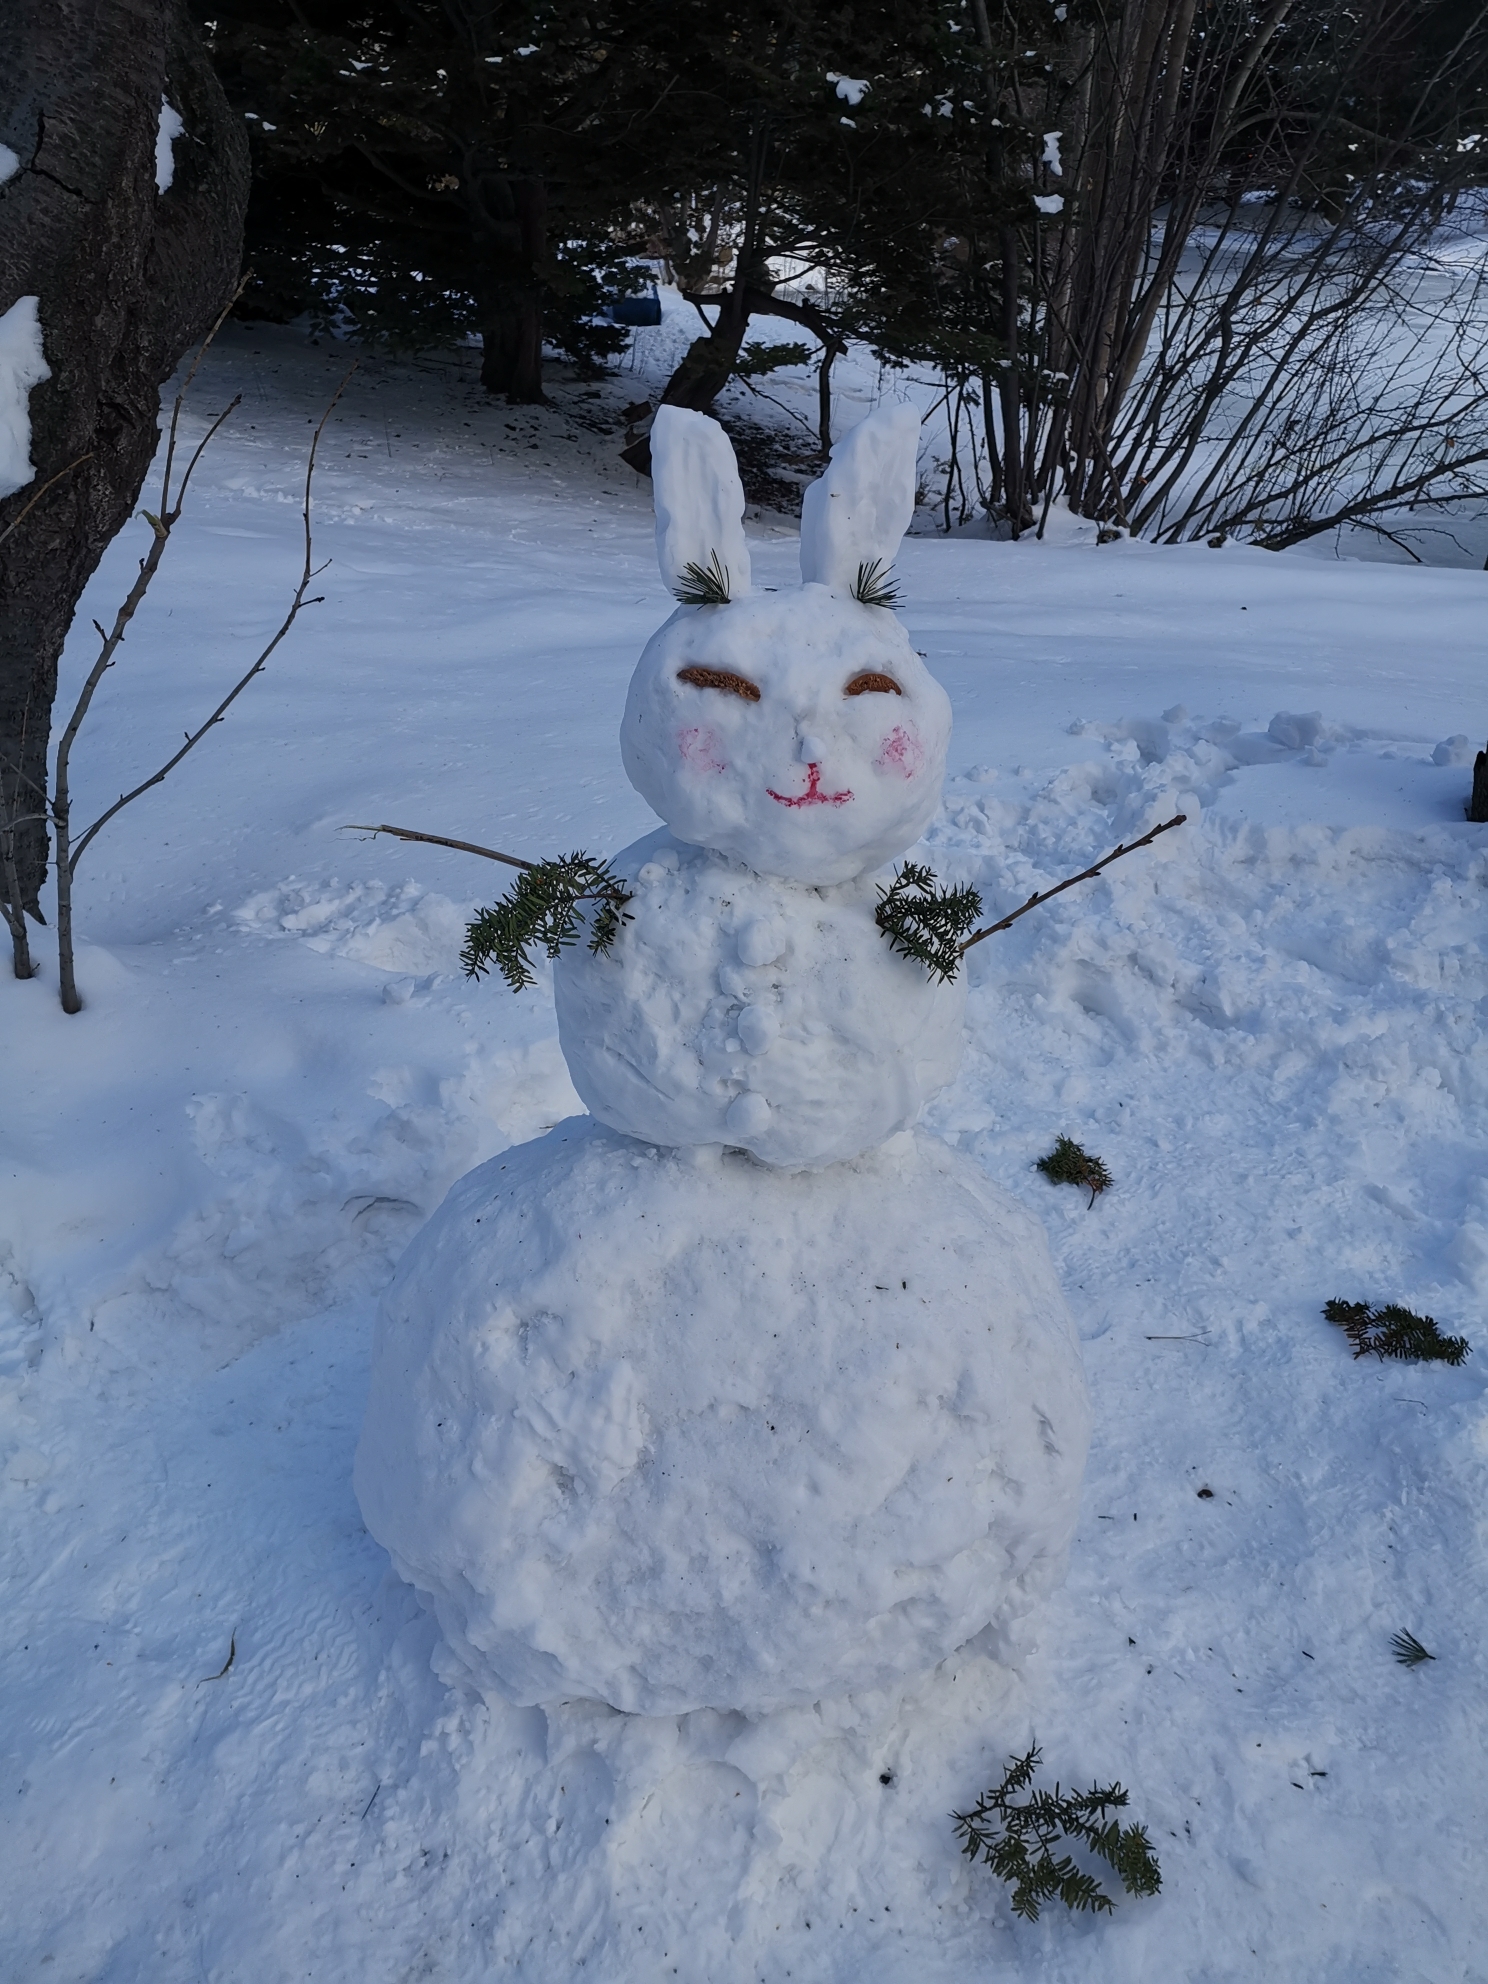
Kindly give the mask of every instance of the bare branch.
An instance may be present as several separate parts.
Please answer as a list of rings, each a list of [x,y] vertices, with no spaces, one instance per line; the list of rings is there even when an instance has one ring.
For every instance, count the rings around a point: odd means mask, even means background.
[[[958,949],[961,955],[986,938],[1005,930],[1030,911],[1077,884],[1100,874],[1102,870],[1118,859],[1149,844],[1160,835],[1184,823],[1188,816],[1180,814],[1158,825],[1133,843],[1120,845],[1100,861],[1046,891],[1032,895],[1022,906],[999,921],[978,931],[962,943]]]
[[[161,515],[167,515],[169,507],[169,489],[181,411],[200,364],[223,324],[253,278],[254,272],[250,269],[245,271],[237,288],[208,331],[194,358],[175,400],[169,427],[166,458],[162,480]]]
[[[390,825],[365,825],[349,822],[343,830],[366,833],[374,835],[385,834],[407,842],[421,842],[467,852],[521,869],[530,869],[537,865],[530,861],[493,850],[477,844]]]
[[[197,730],[187,733],[181,747],[151,776],[115,801],[90,826],[76,844],[68,863],[69,874],[75,876],[78,860],[96,835],[117,813],[160,782],[173,770],[211,728],[221,721],[242,692],[264,667],[293,625],[304,605],[320,602],[306,598],[308,587],[317,573],[312,569],[311,490],[318,449],[325,427],[358,366],[354,363],[337,389],[316,430],[307,465],[303,504],[304,560],[301,577],[284,620],[258,657]]]

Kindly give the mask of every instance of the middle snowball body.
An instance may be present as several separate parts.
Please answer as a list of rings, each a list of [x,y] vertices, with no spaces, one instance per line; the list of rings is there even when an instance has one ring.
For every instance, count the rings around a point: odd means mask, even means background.
[[[562,953],[553,971],[560,1040],[576,1089],[593,1115],[613,1129],[659,1144],[736,1146],[775,1168],[813,1169],[855,1157],[915,1122],[925,1101],[954,1079],[962,1051],[965,976],[949,984],[930,978],[922,965],[894,954],[873,919],[878,889],[869,877],[817,888],[772,879],[660,830],[621,853],[613,864],[635,892],[612,951],[598,957],[582,944]]]

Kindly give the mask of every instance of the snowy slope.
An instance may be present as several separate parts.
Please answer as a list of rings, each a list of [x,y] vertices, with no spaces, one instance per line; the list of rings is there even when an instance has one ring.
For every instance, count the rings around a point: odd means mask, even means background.
[[[60,1015],[54,977],[0,987],[0,1546],[6,1582],[0,1976],[77,1980],[829,1980],[1477,1980],[1485,1977],[1484,1782],[1488,998],[1488,832],[1461,819],[1469,772],[1443,740],[1487,728],[1481,574],[1192,548],[910,540],[901,557],[906,624],[956,706],[948,799],[927,858],[1002,910],[1180,806],[1190,824],[974,953],[967,1066],[930,1121],[1044,1218],[1083,1339],[1097,1426],[1070,1576],[1010,1669],[970,1655],[894,1697],[765,1718],[627,1719],[590,1704],[508,1711],[445,1684],[432,1629],[362,1529],[349,1485],[376,1298],[402,1245],[464,1169],[574,1111],[546,985],[519,997],[458,976],[462,918],[503,884],[486,863],[342,832],[345,821],[393,821],[532,853],[618,849],[649,825],[620,768],[616,726],[635,653],[668,608],[655,574],[648,493],[612,456],[627,376],[530,414],[488,404],[459,361],[362,368],[338,417],[316,508],[326,596],[219,731],[91,848],[79,876],[81,1018]],[[342,361],[285,333],[234,331],[205,367],[196,418],[246,391],[75,760],[81,818],[150,768],[257,651],[294,583],[301,451]],[[1121,1778],[1163,1861],[1163,1895],[1103,1917],[1014,1922],[996,1882],[959,1858],[949,1822],[1035,1734],[1064,1782]],[[1476,1344],[1463,1369],[1356,1363],[1319,1310],[1331,1295],[1411,1302]],[[1102,1154],[1118,1183],[1093,1209],[1031,1169],[1061,1131]],[[766,513],[751,525],[757,586],[790,582],[794,529]],[[141,546],[126,532],[78,617],[113,609]],[[1388,1649],[1405,1627],[1438,1657],[1406,1672]]]

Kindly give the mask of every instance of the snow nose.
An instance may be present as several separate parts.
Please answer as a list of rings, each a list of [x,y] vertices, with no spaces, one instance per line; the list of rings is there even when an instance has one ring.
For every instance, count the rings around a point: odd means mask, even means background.
[[[826,747],[823,741],[811,734],[802,734],[798,749],[798,761],[808,764],[822,764],[826,755]]]

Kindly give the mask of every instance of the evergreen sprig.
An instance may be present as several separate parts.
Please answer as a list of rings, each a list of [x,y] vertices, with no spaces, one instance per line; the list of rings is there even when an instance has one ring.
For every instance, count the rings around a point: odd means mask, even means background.
[[[887,609],[894,609],[900,603],[901,593],[891,567],[878,558],[868,562],[859,564],[855,581],[851,589],[853,597],[866,605]]]
[[[1413,1667],[1433,1660],[1437,1657],[1430,1653],[1408,1629],[1392,1635],[1391,1646],[1394,1657],[1402,1666]]]
[[[729,604],[731,600],[729,570],[720,563],[718,552],[713,550],[706,568],[692,560],[684,567],[673,590],[679,603],[692,606],[717,606]]]
[[[1324,1314],[1329,1321],[1343,1328],[1354,1348],[1355,1360],[1374,1353],[1380,1360],[1439,1361],[1455,1367],[1462,1364],[1472,1349],[1466,1338],[1443,1336],[1433,1318],[1418,1314],[1399,1304],[1388,1304],[1375,1308],[1364,1302],[1349,1302],[1334,1298],[1325,1303]]]
[[[1145,1828],[1134,1824],[1124,1828],[1107,1814],[1127,1807],[1130,1797],[1119,1784],[1064,1795],[1057,1781],[1052,1791],[1030,1789],[1042,1757],[1036,1744],[1023,1757],[1011,1759],[1000,1784],[984,1794],[968,1812],[952,1815],[964,1852],[974,1862],[980,1858],[1013,1887],[1012,1911],[1029,1921],[1037,1921],[1043,1902],[1057,1898],[1074,1911],[1112,1912],[1115,1904],[1092,1876],[1066,1852],[1056,1855],[1055,1849],[1076,1842],[1111,1866],[1127,1895],[1152,1896],[1161,1890],[1160,1868]],[[1014,1802],[1022,1792],[1028,1794],[1021,1804]]]
[[[874,921],[889,939],[892,950],[925,965],[932,974],[947,982],[954,981],[960,964],[960,941],[982,915],[981,895],[970,885],[946,891],[937,889],[937,878],[930,868],[907,862],[887,888],[881,886]]]
[[[1069,1137],[1060,1135],[1052,1152],[1037,1161],[1036,1168],[1055,1184],[1069,1183],[1089,1190],[1091,1207],[1099,1194],[1112,1186],[1114,1180],[1101,1159],[1088,1153]]]
[[[589,949],[595,954],[608,953],[624,921],[631,894],[605,863],[578,852],[563,858],[537,863],[524,870],[508,893],[493,906],[483,909],[469,926],[460,961],[468,977],[481,977],[494,961],[512,991],[518,991],[536,982],[528,950],[539,944],[551,959],[576,940],[582,927],[580,905],[588,900],[599,904],[590,924]]]

